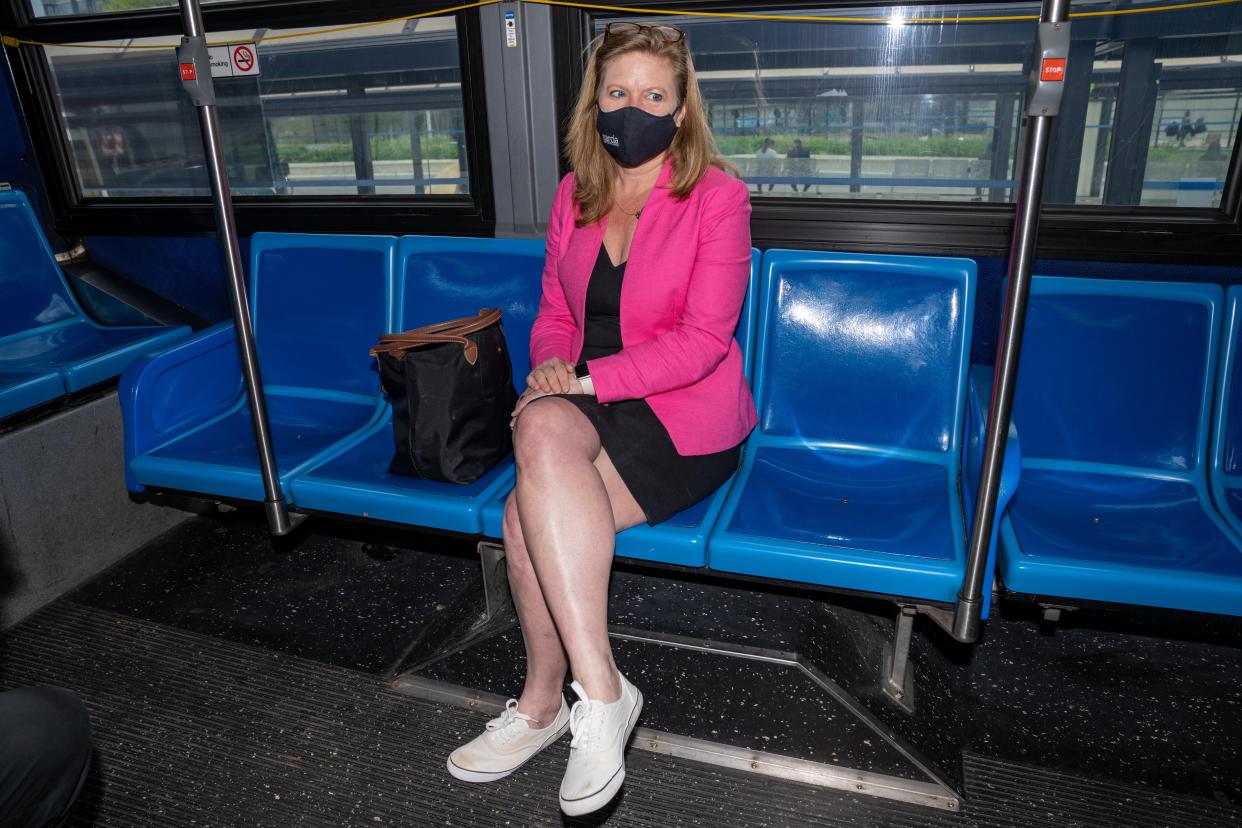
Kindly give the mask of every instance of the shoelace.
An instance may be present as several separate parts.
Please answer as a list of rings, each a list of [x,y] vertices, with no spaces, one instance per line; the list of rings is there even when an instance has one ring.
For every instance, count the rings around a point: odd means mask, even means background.
[[[606,716],[602,702],[584,699],[577,702],[571,707],[570,722],[570,728],[572,735],[570,745],[571,749],[591,749],[598,743]]]
[[[518,703],[517,699],[509,699],[506,703],[506,708],[499,716],[487,722],[485,726],[486,730],[495,733],[502,742],[507,741],[519,732],[510,726],[518,722],[539,722],[532,717],[517,711]]]

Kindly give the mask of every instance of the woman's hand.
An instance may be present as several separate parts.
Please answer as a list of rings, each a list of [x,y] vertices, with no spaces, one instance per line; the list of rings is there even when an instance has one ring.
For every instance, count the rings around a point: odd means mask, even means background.
[[[573,373],[575,365],[558,357],[553,357],[533,369],[527,378],[528,390],[549,393],[570,393],[576,381]]]
[[[517,418],[523,409],[532,401],[539,398],[554,395],[551,393],[533,389],[529,389],[521,394],[511,415],[510,426],[511,430],[515,427]]]
[[[527,389],[519,398],[514,410],[511,414],[510,429],[514,428],[519,414],[533,400],[548,396],[553,396],[557,392],[547,392],[535,389]],[[580,381],[571,374],[568,394],[581,394],[585,393]]]

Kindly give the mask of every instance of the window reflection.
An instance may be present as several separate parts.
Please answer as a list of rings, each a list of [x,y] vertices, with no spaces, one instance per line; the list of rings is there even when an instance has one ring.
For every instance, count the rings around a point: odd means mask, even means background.
[[[215,84],[226,162],[235,195],[442,195],[468,192],[468,172],[455,19],[447,17],[388,23],[348,32],[258,42],[259,77],[216,78]],[[46,47],[80,188],[84,197],[141,197],[200,196],[209,193],[197,116],[180,83],[175,64],[176,38],[149,38],[117,43],[115,50]],[[245,40],[278,31],[212,33],[210,40]]]
[[[1014,199],[1034,21],[956,22],[962,18],[1039,14],[1037,3],[782,11],[764,7],[763,13],[876,18],[878,24],[859,24],[679,18],[677,24],[687,32],[720,150],[741,170],[756,197],[895,199],[1006,203]],[[1218,207],[1242,110],[1242,11],[1236,5],[1207,8],[1075,20],[1063,109],[1057,121],[1044,200],[1054,203]],[[1075,3],[1074,12],[1108,9],[1104,4]],[[950,22],[918,23],[929,16]]]

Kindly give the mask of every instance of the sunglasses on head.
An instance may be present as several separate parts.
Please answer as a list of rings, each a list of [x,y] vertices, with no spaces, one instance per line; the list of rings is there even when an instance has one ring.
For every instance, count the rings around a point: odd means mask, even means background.
[[[644,24],[629,22],[609,22],[605,28],[605,39],[612,36],[625,36],[637,34],[645,30],[650,30],[662,37],[665,43],[674,44],[683,41],[685,36],[683,31],[675,27],[658,24]]]

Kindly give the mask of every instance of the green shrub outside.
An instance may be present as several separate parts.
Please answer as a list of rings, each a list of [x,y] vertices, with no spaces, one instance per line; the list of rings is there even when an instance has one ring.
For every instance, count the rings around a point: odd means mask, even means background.
[[[352,145],[347,142],[340,142],[308,145],[301,143],[284,144],[277,139],[278,153],[281,159],[293,163],[316,163],[353,161]],[[408,135],[371,138],[371,151],[373,161],[408,160],[412,159],[411,144]],[[421,137],[421,151],[425,160],[457,159],[457,143],[450,136],[436,134]]]
[[[988,139],[980,137],[965,137],[937,136],[924,141],[913,138],[863,138],[863,154],[871,156],[902,156],[948,158],[979,158],[987,149]],[[806,137],[796,134],[773,134],[748,136],[717,136],[717,145],[723,155],[752,155],[760,150],[765,139],[770,138],[774,141],[777,152],[783,155],[789,150],[795,138],[800,139],[803,145],[813,155],[850,155],[850,143],[848,139]]]
[[[1205,151],[1205,147],[1201,145],[1179,147],[1175,145],[1151,147],[1148,151],[1148,161],[1197,161]],[[1224,150],[1227,157],[1228,150]]]

